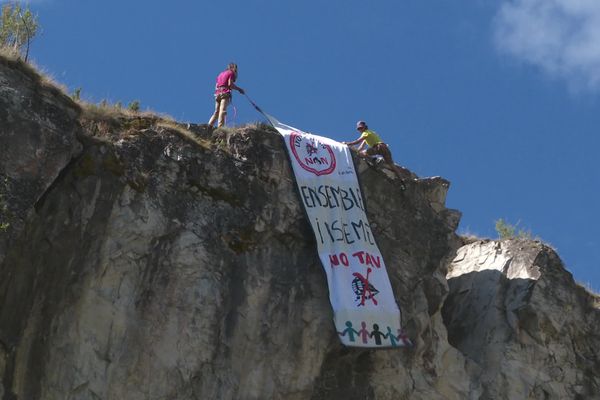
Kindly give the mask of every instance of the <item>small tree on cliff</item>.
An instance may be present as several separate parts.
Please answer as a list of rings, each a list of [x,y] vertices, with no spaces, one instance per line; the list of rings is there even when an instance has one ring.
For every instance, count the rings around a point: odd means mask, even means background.
[[[495,220],[495,227],[497,234],[498,232],[499,239],[510,239],[514,238],[525,239],[533,239],[532,232],[521,229],[517,230],[519,223],[513,225],[507,222],[502,219]]]
[[[25,46],[25,61],[27,61],[30,43],[36,34],[39,26],[37,17],[31,11],[27,5],[24,9],[18,2],[3,4],[0,17],[0,47],[11,50],[20,54]]]

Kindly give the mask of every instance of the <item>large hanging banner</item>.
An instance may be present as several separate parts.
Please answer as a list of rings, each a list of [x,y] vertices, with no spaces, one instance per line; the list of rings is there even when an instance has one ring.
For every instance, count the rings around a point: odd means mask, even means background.
[[[330,301],[334,312],[334,322],[340,339],[344,345],[356,347],[399,347],[411,345],[410,341],[402,332],[400,311],[396,303],[383,259],[375,241],[366,216],[365,207],[349,147],[330,139],[303,132],[269,117],[270,121],[284,138],[290,157],[300,195],[314,232],[318,246],[318,253],[327,277]]]

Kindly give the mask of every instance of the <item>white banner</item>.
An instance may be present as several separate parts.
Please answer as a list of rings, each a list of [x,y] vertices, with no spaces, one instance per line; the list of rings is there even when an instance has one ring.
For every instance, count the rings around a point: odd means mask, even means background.
[[[330,300],[334,313],[334,321],[338,335],[344,345],[356,347],[400,347],[410,345],[410,340],[402,333],[400,311],[396,303],[383,259],[377,246],[366,216],[365,207],[350,151],[347,146],[330,139],[306,133],[281,123],[270,116],[271,122],[284,138],[290,157],[302,201],[314,232],[318,246],[318,253],[327,276]]]

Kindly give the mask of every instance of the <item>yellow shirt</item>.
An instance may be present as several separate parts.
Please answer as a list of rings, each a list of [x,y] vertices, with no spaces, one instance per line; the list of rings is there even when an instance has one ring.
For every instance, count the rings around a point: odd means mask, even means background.
[[[371,147],[372,147],[377,144],[382,142],[379,136],[373,131],[369,130],[366,130],[362,133],[361,138]]]

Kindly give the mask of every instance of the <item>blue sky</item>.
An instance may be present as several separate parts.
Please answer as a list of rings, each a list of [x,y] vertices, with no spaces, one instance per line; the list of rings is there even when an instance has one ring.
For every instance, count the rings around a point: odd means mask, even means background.
[[[192,1],[40,0],[29,3],[39,16],[42,30],[30,53],[36,63],[71,90],[82,86],[84,98],[94,101],[141,101],[142,107],[166,113],[182,121],[205,122],[212,112],[214,78],[230,60],[238,63],[240,70],[238,84],[265,110],[288,124],[342,141],[356,138],[355,122],[362,118],[390,144],[396,162],[423,176],[441,175],[452,182],[447,205],[464,212],[459,232],[495,238],[494,221],[500,218],[524,228],[555,247],[576,279],[600,292],[600,219],[598,215],[600,169],[597,164],[600,93],[600,3],[596,0],[381,0],[370,2],[351,0],[312,1],[236,0],[225,2]],[[234,125],[262,119],[243,97],[235,97]]]

